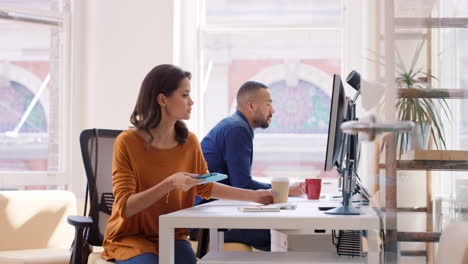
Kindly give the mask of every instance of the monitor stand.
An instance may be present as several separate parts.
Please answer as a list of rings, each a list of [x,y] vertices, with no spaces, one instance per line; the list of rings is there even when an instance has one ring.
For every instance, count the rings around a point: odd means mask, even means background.
[[[353,163],[347,162],[347,174],[344,170],[341,177],[343,178],[342,185],[342,197],[343,201],[341,206],[335,208],[324,212],[325,214],[334,215],[359,215],[366,213],[358,208],[354,207],[350,201],[353,193],[353,188],[354,184],[352,184],[353,179],[354,175]]]
[[[334,215],[360,215],[365,213],[361,211],[361,210],[355,207],[347,206],[341,206],[324,212],[325,214]]]
[[[366,214],[361,210],[351,205],[350,201],[353,193],[354,185],[353,183],[356,179],[356,168],[355,170],[358,154],[358,140],[357,136],[347,134],[343,136],[344,142],[341,146],[341,150],[340,152],[341,156],[340,161],[337,166],[340,177],[342,180],[342,197],[343,201],[341,206],[324,212],[325,214],[334,215],[357,215]],[[357,120],[356,115],[356,108],[353,100],[347,100],[348,108],[347,118],[344,120]]]

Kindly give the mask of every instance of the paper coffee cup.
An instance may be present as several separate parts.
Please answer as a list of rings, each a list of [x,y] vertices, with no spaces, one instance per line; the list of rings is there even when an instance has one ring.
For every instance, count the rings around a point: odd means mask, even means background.
[[[273,178],[272,181],[272,192],[278,194],[274,196],[274,203],[285,203],[288,201],[289,189],[289,179],[287,178]]]

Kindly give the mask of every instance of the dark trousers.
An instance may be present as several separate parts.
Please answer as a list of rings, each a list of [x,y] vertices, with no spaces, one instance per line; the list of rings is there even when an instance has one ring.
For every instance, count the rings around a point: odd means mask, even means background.
[[[237,242],[246,244],[255,248],[259,250],[266,251],[271,251],[271,244],[270,229],[232,229],[224,233],[225,242]],[[196,195],[196,200],[195,205],[207,203],[214,201],[216,199],[205,200]],[[191,231],[190,239],[195,240],[197,236],[196,232],[198,232],[197,228]]]
[[[225,242],[238,242],[246,244],[255,248],[259,250],[266,251],[271,251],[271,238],[269,229],[232,229],[224,233]]]
[[[175,264],[196,264],[197,260],[193,251],[191,245],[188,241],[182,240],[175,240]],[[152,253],[145,253],[126,260],[116,260],[116,264],[159,264],[159,256]]]

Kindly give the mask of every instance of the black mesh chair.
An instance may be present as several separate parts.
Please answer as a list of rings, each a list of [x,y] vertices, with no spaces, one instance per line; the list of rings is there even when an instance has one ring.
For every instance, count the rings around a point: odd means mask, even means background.
[[[71,264],[81,264],[83,259],[88,257],[88,263],[112,263],[103,260],[100,256],[100,253],[92,253],[86,257],[86,250],[82,250],[86,244],[93,246],[102,246],[103,236],[107,222],[111,214],[114,200],[112,192],[112,163],[114,143],[115,139],[122,131],[118,130],[94,129],[86,129],[80,135],[80,145],[85,172],[87,180],[87,193],[85,203],[85,212],[88,205],[88,197],[90,206],[89,217],[81,216],[68,216],[68,222],[75,227],[75,241],[72,249]],[[96,163],[96,152],[98,157]],[[95,169],[97,164],[97,172]]]

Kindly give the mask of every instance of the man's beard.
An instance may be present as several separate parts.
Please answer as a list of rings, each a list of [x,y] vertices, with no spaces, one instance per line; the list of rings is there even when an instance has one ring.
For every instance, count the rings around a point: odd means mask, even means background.
[[[267,119],[255,118],[253,121],[253,123],[255,127],[259,127],[263,129],[265,129],[269,127],[269,126],[268,118],[270,118],[273,116],[271,115],[266,118]]]

